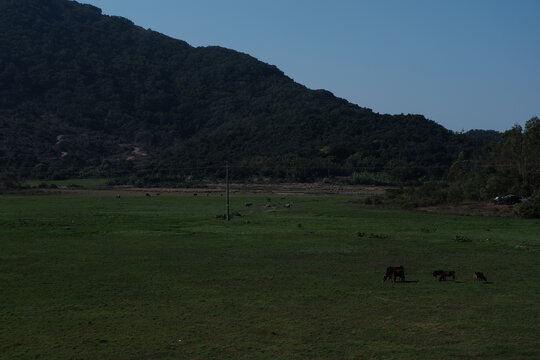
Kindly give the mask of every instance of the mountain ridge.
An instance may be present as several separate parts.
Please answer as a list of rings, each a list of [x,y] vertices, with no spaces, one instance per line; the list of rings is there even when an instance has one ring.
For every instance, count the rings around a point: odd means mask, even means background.
[[[65,0],[0,0],[0,62],[4,71],[0,72],[0,128],[5,130],[0,139],[0,165],[19,176],[57,177],[129,174],[135,176],[175,174],[175,178],[183,177],[183,168],[206,167],[227,161],[245,166],[243,177],[258,175],[307,181],[324,175],[350,175],[354,170],[390,171],[396,179],[441,178],[460,151],[471,151],[485,143],[480,132],[473,140],[452,132],[420,115],[397,115],[379,114],[339,98],[325,90],[311,90],[295,82],[276,67],[258,60],[250,55],[219,47],[193,47],[186,42],[137,26],[125,18],[105,15],[96,7]],[[148,154],[143,158],[126,156],[126,148],[123,144]],[[69,140],[57,145],[59,135],[70,135]]]

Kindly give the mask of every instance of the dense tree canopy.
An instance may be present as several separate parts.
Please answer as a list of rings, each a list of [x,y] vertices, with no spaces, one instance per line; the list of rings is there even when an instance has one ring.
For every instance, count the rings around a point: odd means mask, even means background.
[[[258,176],[307,180],[330,175],[351,175],[354,171],[385,172],[398,181],[443,177],[460,151],[471,152],[499,134],[480,131],[457,135],[420,115],[381,115],[338,98],[323,90],[310,90],[287,77],[276,67],[263,63],[248,55],[219,47],[195,48],[186,43],[137,26],[127,19],[102,15],[100,9],[68,0],[0,0],[0,166],[3,170],[20,176],[53,177],[80,175],[127,175],[181,178],[196,169],[210,169],[227,161],[237,167],[236,174],[243,177]]]

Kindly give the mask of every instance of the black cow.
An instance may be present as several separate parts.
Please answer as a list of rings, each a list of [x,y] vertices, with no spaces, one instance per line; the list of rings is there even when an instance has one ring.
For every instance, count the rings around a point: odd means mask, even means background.
[[[482,272],[474,272],[473,275],[473,280],[485,280],[483,281],[488,282],[487,278],[485,276]]]
[[[453,280],[455,280],[455,271],[444,271],[440,274],[439,281],[446,280],[447,277],[452,277]]]
[[[432,272],[432,274],[435,279],[443,273],[444,273],[444,270],[436,270]]]

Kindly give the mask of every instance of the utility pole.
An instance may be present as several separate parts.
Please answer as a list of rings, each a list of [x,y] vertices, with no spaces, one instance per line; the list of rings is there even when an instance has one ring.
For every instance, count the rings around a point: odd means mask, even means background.
[[[229,169],[228,162],[226,162],[226,220],[229,221],[230,221],[230,211],[229,192]]]

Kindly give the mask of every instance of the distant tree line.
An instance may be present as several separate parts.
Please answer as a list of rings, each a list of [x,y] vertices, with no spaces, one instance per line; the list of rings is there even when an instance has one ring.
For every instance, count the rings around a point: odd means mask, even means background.
[[[540,120],[537,116],[527,121],[524,128],[518,125],[502,134],[502,141],[492,142],[474,156],[468,156],[462,151],[448,171],[447,181],[430,182],[416,188],[390,191],[386,200],[408,207],[426,206],[447,203],[458,203],[469,200],[478,201],[493,200],[497,197],[501,197],[512,194],[519,198],[528,199],[515,207],[516,214],[523,217],[540,217]]]

